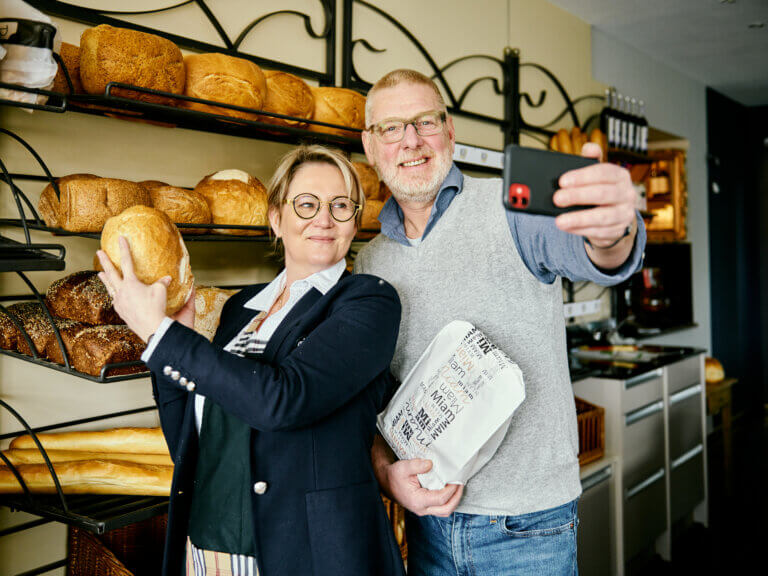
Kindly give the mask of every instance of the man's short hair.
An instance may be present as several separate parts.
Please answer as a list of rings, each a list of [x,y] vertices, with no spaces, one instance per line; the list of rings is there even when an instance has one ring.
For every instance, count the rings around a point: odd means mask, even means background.
[[[427,76],[417,71],[410,69],[396,69],[386,74],[377,81],[368,92],[366,102],[365,113],[366,127],[370,124],[372,112],[372,97],[380,89],[392,88],[403,83],[408,83],[424,85],[430,87],[433,91],[438,102],[440,111],[446,111],[446,106],[444,100],[435,82]]]

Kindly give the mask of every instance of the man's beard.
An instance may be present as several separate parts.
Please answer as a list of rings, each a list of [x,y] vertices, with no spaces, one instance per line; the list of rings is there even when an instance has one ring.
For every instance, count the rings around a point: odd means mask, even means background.
[[[399,160],[395,166],[382,168],[377,166],[380,177],[391,191],[396,200],[414,202],[428,202],[434,200],[452,165],[452,159],[448,153],[441,155],[436,154],[430,149],[420,149],[409,155],[413,158],[423,156],[430,158],[428,162],[433,163],[432,175],[427,178],[408,178],[399,173],[399,164],[409,159]]]

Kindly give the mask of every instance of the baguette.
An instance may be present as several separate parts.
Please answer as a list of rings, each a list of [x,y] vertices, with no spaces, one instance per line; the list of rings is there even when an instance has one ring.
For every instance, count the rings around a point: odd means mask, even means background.
[[[87,460],[89,461],[63,462],[54,464],[54,468],[63,492],[69,494],[115,494],[169,496],[174,467],[105,460]],[[56,493],[56,488],[49,470],[45,464],[21,464],[17,469],[30,491],[36,493]],[[22,487],[9,467],[0,467],[0,493],[23,493]]]
[[[57,433],[43,433],[36,436],[46,450],[66,450],[87,451],[103,453],[122,453],[133,452],[145,454],[169,454],[168,449],[161,428],[118,428],[99,431],[80,431]],[[9,449],[36,449],[36,445],[30,435],[22,435],[15,438],[9,445]]]
[[[45,450],[51,463],[90,460],[103,460],[122,461],[145,464],[168,466],[174,466],[169,454],[142,454],[138,453],[96,452],[73,450]],[[7,450],[2,453],[15,465],[28,464],[44,464],[45,462],[41,452],[36,449],[17,449]]]

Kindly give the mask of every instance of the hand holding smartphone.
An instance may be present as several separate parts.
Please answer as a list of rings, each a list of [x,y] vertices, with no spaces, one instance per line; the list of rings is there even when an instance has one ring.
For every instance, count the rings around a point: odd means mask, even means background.
[[[506,209],[543,215],[554,216],[567,212],[587,208],[587,206],[577,206],[559,207],[553,203],[552,196],[559,188],[558,181],[561,175],[568,171],[598,163],[597,159],[512,145],[505,147],[504,160],[502,200]]]

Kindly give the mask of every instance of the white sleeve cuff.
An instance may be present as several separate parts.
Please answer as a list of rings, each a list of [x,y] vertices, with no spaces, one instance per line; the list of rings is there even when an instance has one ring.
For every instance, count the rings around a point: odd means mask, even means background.
[[[148,362],[152,355],[152,354],[165,333],[174,321],[170,317],[165,317],[152,337],[149,344],[141,356],[141,360],[146,363]]]

